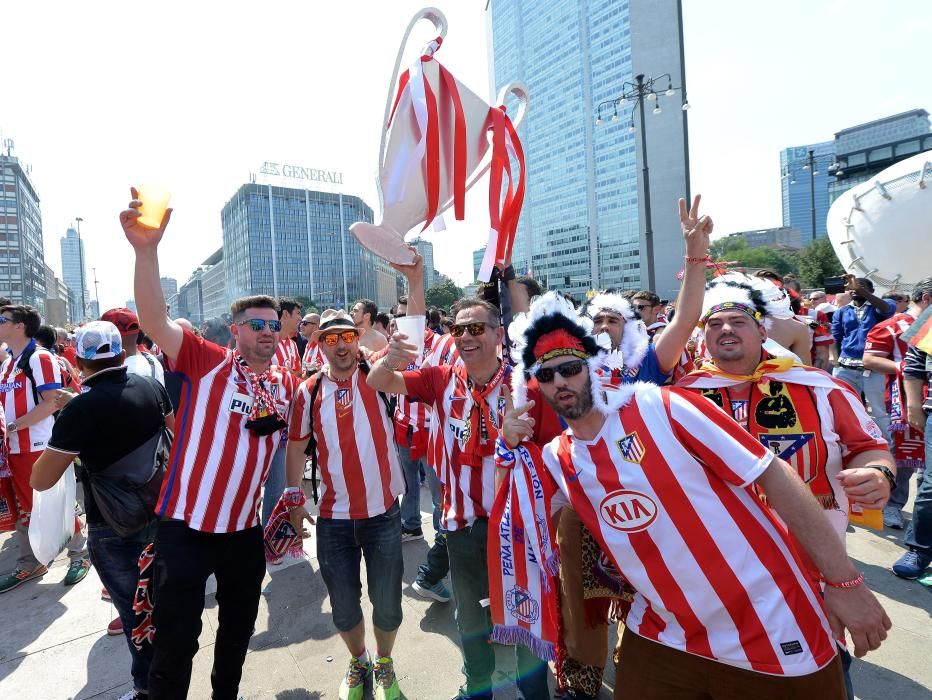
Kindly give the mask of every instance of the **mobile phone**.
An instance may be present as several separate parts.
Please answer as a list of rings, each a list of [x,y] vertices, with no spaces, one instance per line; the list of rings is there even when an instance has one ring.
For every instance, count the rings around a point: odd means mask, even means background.
[[[824,278],[823,282],[824,286],[824,290],[826,294],[839,294],[846,291],[846,285],[844,277],[833,276]]]

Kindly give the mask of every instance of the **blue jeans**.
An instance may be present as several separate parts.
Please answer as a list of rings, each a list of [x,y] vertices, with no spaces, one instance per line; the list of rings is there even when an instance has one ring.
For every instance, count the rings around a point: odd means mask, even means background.
[[[272,460],[264,486],[262,506],[262,517],[261,521],[263,528],[267,525],[269,519],[285,488],[285,464],[286,442],[279,446]]]
[[[441,527],[442,509],[442,485],[434,470],[428,467],[425,471],[427,482],[431,492],[433,507],[432,517],[435,534],[434,543],[428,552],[426,562],[418,568],[418,581],[431,587],[443,579],[449,571],[449,559],[446,540],[447,532]]]
[[[447,540],[456,610],[456,620],[464,656],[463,672],[466,677],[466,690],[471,698],[491,700],[493,696],[492,674],[495,668],[495,651],[489,640],[492,628],[490,610],[479,602],[489,597],[489,585],[487,561],[488,520],[480,517],[471,526],[448,533]],[[516,645],[518,687],[526,700],[550,697],[547,680],[547,665],[522,645]]]
[[[905,544],[914,551],[932,556],[932,473],[929,466],[932,458],[932,412],[927,417],[925,428],[925,442],[926,470],[921,473],[912,518],[906,532]]]
[[[884,435],[885,439],[890,443],[889,417],[886,411],[885,397],[886,385],[886,375],[872,371],[865,377],[863,369],[858,369],[837,365],[833,371],[833,376],[847,383],[859,394],[863,395],[865,404],[870,408],[871,415]]]
[[[131,639],[131,633],[135,625],[133,603],[139,577],[138,560],[143,550],[155,537],[157,521],[130,538],[119,537],[109,525],[93,523],[88,525],[87,546],[90,557],[103,585],[107,590],[122,622],[131,657],[131,673],[136,690],[147,690],[149,669],[151,661],[151,646],[147,645],[142,651],[137,650]]]
[[[410,448],[398,445],[398,454],[406,485],[406,489],[401,501],[401,513],[402,525],[405,530],[421,530],[420,498],[420,471],[423,460],[412,460],[410,454]]]
[[[396,630],[402,622],[402,584],[403,566],[400,510],[396,501],[384,514],[365,519],[340,519],[318,518],[316,527],[317,543],[317,556],[321,574],[330,596],[334,623],[339,632],[349,632],[364,618],[360,603],[362,589],[360,563],[363,556],[366,562],[368,594],[373,607],[373,625],[387,633]]]

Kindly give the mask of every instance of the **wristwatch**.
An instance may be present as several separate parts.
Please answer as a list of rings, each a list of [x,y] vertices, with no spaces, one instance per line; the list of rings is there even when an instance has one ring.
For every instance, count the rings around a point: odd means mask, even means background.
[[[896,489],[897,483],[896,476],[887,466],[878,464],[870,464],[865,466],[868,468],[880,471],[882,473],[889,483],[891,492]]]
[[[17,426],[15,422],[8,422],[6,425],[6,431],[9,433],[16,432],[17,428]]]

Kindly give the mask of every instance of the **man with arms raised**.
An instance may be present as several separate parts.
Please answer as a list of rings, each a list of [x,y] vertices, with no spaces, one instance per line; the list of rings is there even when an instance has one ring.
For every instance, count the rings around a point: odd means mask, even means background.
[[[491,700],[495,653],[489,642],[491,624],[488,609],[482,605],[489,593],[487,564],[488,517],[494,498],[494,447],[504,409],[508,366],[497,356],[504,335],[497,307],[478,299],[463,299],[452,308],[456,319],[451,331],[463,365],[432,366],[401,372],[416,359],[415,346],[398,333],[393,336],[387,355],[375,364],[367,380],[377,390],[404,395],[431,408],[428,460],[444,485],[444,521],[456,609],[456,619],[463,651],[466,682],[458,697]],[[517,647],[518,685],[525,698],[548,698],[547,668],[522,647]]]
[[[539,578],[551,570],[551,513],[570,503],[636,592],[622,641],[615,698],[723,698],[844,698],[844,683],[833,637],[850,630],[858,656],[879,646],[891,624],[844,551],[842,543],[793,468],[701,398],[681,390],[637,384],[621,388],[609,403],[593,381],[601,352],[589,336],[591,325],[555,294],[544,296],[531,310],[529,323],[519,339],[522,362],[514,371],[537,377],[543,397],[568,424],[568,430],[541,450],[528,439],[533,429],[523,417],[528,407],[519,405],[505,416],[497,463],[511,471],[508,492],[499,493],[494,524],[503,556],[510,555],[516,566],[492,573],[491,600],[497,632],[545,649],[557,640],[544,612],[533,618],[525,613],[537,603],[543,612],[557,605]],[[828,583],[824,602],[796,553],[787,525]],[[764,489],[778,520],[752,489],[754,484]],[[537,527],[524,527],[520,549],[512,523],[537,523]],[[521,607],[510,606],[520,588]]]
[[[322,576],[330,596],[334,623],[351,656],[348,669],[339,688],[339,700],[362,700],[366,685],[374,674],[376,700],[396,700],[401,696],[391,656],[397,630],[402,621],[401,597],[403,565],[401,542],[401,517],[397,497],[404,483],[393,441],[393,433],[385,398],[367,384],[359,362],[359,330],[346,312],[329,309],[323,313],[317,336],[327,360],[322,370],[305,381],[298,390],[290,425],[287,453],[287,488],[284,495],[294,529],[302,533],[304,520],[314,523],[304,506],[306,500],[301,485],[306,453],[320,472],[321,490],[317,523],[317,556]],[[361,599],[360,558],[365,558],[376,643],[376,659],[374,665],[367,650]]]
[[[171,370],[183,376],[174,441],[156,512],[160,519],[155,540],[153,621],[155,630],[149,680],[149,698],[186,698],[194,656],[197,652],[207,578],[216,575],[220,625],[217,631],[211,680],[214,698],[236,699],[244,660],[257,615],[265,562],[262,531],[257,514],[261,489],[288,418],[290,402],[297,383],[292,374],[271,367],[280,328],[276,300],[265,296],[242,298],[231,304],[232,332],[237,346],[231,351],[207,342],[167,318],[159,274],[158,247],[172,214],[168,209],[157,231],[138,224],[140,202],[134,189],[129,208],[120,214],[121,226],[135,253],[135,294],[140,322],[164,354]]]

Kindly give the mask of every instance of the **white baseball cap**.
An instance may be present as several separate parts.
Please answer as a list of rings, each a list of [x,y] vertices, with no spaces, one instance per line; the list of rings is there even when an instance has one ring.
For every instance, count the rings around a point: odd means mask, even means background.
[[[75,335],[76,354],[79,359],[90,360],[106,359],[119,356],[122,351],[122,340],[119,331],[115,325],[108,321],[91,321],[77,329]]]

